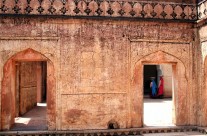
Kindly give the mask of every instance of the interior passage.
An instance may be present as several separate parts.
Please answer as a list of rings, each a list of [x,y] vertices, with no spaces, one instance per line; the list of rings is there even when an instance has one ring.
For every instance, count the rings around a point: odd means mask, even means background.
[[[47,74],[46,72],[47,70],[46,62],[37,61],[39,62],[32,61],[29,61],[27,62],[16,62],[16,99],[15,97],[16,103],[15,112],[16,114],[14,120],[14,124],[12,128],[12,130],[43,130],[47,129],[46,118],[46,105],[47,107],[46,100],[47,87],[46,83],[47,79],[46,80]]]

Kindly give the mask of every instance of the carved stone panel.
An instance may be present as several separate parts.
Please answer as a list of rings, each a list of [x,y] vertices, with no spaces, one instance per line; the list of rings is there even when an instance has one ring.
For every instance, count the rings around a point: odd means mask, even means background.
[[[82,16],[89,17],[93,16],[100,17],[100,16],[107,17],[121,17],[140,18],[144,18],[167,19],[190,20],[197,20],[197,15],[196,6],[195,2],[191,3],[191,2],[169,1],[161,2],[163,1],[142,1],[132,0],[128,1],[124,0],[116,0],[112,1],[104,0],[100,1],[88,0],[89,1],[81,0],[71,0],[69,1],[65,0],[59,1],[61,0],[51,0],[53,1],[45,0],[29,0],[25,1],[17,0],[13,1],[7,0],[3,0],[0,6],[0,14],[14,14],[19,15],[17,14],[34,15],[52,15],[75,16]]]

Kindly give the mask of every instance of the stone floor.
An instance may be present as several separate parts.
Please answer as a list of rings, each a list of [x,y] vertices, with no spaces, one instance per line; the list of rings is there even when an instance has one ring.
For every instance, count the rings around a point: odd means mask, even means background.
[[[15,124],[12,128],[11,130],[45,130],[47,129],[46,124],[46,103],[38,103],[37,106],[22,116],[20,117],[15,118]]]
[[[144,98],[144,124],[145,128],[150,127],[171,127],[175,126],[172,121],[172,110],[173,112],[172,105],[172,99],[170,98],[160,99],[156,99]],[[197,132],[175,132],[171,133],[163,133],[147,134],[143,134],[143,136],[187,136],[189,135],[194,136],[200,136],[204,135],[204,134]]]
[[[144,98],[144,126],[147,127],[167,126],[174,126],[174,124],[172,122],[172,100],[171,98],[157,99]]]

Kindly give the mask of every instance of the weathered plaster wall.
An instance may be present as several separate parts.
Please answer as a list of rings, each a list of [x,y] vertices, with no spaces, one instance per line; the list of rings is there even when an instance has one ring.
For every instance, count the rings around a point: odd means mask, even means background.
[[[196,125],[196,119],[196,105],[195,101],[197,96],[193,95],[192,84],[192,53],[194,32],[191,24],[185,23],[149,22],[139,21],[125,21],[78,19],[27,18],[4,18],[2,17],[0,21],[0,76],[3,80],[3,66],[10,57],[16,53],[26,49],[31,48],[39,52],[48,58],[54,65],[54,72],[56,84],[55,88],[56,94],[56,115],[54,115],[56,122],[55,126],[57,130],[76,129],[106,129],[109,121],[114,120],[118,122],[120,128],[142,127],[142,106],[143,92],[141,84],[136,85],[134,81],[143,77],[136,77],[136,69],[141,67],[135,67],[141,64],[140,60],[149,61],[149,58],[153,58],[151,54],[158,55],[151,63],[178,63],[175,68],[178,74],[177,81],[186,83],[183,85],[178,86],[178,91],[175,96],[177,123],[179,125]]]

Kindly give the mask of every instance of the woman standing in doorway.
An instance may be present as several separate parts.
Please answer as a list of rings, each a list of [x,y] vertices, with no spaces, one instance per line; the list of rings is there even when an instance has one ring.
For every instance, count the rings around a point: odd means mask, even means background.
[[[163,98],[164,90],[163,92],[164,84],[163,76],[160,76],[159,87],[157,97],[162,98]]]
[[[157,93],[157,86],[154,80],[155,78],[156,77],[151,77],[150,87],[151,89],[151,97],[154,98],[156,97]]]

